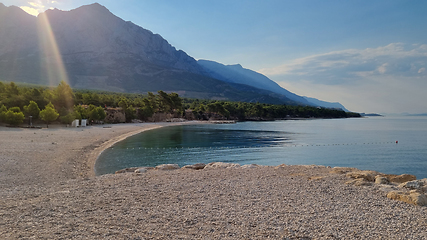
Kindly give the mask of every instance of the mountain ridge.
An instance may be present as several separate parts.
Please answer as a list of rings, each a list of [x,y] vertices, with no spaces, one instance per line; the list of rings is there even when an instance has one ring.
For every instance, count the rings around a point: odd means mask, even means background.
[[[224,100],[261,102],[283,104],[295,104],[310,105],[307,100],[282,88],[273,81],[263,75],[248,69],[244,69],[240,64],[230,66],[237,76],[243,76],[247,79],[253,79],[254,83],[249,83],[236,77],[234,81],[217,74],[210,72],[197,61],[182,50],[178,50],[160,35],[116,16],[98,2],[68,11],[64,11],[57,9],[50,9],[40,14],[36,17],[28,14],[18,7],[0,4],[0,69],[0,80],[44,84],[58,84],[62,79],[60,74],[53,75],[53,71],[58,71],[57,58],[62,60],[70,86],[77,88],[83,88],[122,92],[142,93],[161,90],[178,92],[183,96]],[[257,79],[272,87],[259,88],[260,84],[256,85]],[[57,52],[48,48],[53,46],[51,40],[57,45]]]

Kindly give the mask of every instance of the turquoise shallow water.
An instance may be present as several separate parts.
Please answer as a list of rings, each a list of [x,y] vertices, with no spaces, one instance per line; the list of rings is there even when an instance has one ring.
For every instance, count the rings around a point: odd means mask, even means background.
[[[95,165],[95,171],[97,175],[111,173],[123,168],[139,166],[154,166],[166,163],[176,163],[182,166],[201,162],[206,163],[217,161],[245,164],[255,163],[263,165],[296,164],[313,164],[331,166],[355,167],[361,169],[368,169],[393,174],[409,173],[421,178],[427,178],[427,117],[403,117],[397,118],[383,117],[374,118],[303,120],[264,122],[244,122],[235,124],[221,125],[210,124],[166,127],[141,133],[116,144],[102,153]]]

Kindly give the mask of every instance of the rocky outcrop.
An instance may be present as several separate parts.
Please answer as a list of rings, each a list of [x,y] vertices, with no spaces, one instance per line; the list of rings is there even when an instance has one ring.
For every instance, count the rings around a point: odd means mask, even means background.
[[[397,183],[402,183],[414,180],[416,180],[416,176],[407,174],[403,174],[401,175],[386,175],[390,182]]]
[[[397,187],[402,188],[404,188],[414,190],[419,190],[425,192],[427,192],[427,178],[425,178],[425,179],[409,181],[401,184]]]
[[[405,202],[411,204],[421,206],[427,206],[427,197],[425,194],[421,193],[416,190],[413,190],[409,192],[397,191],[392,191],[387,194],[387,197],[391,199]]]
[[[388,193],[385,195],[391,199],[405,202],[411,204],[422,206],[427,206],[427,179],[416,180],[416,176],[407,174],[397,175],[385,174],[374,171],[363,171],[358,170],[354,171],[346,172],[346,177],[353,179],[348,181],[347,180],[346,184],[357,186],[375,186],[379,191]],[[336,173],[345,173],[345,169],[337,169],[334,171],[330,171]]]
[[[330,173],[343,174],[350,172],[356,171],[357,170],[356,168],[342,167],[333,167],[330,171]]]
[[[347,177],[355,179],[364,179],[364,180],[372,182],[375,181],[375,177],[378,175],[380,175],[380,173],[375,171],[353,171],[355,172],[350,172],[346,174]]]
[[[375,183],[378,184],[389,184],[390,182],[387,178],[379,175],[378,174],[375,178]]]

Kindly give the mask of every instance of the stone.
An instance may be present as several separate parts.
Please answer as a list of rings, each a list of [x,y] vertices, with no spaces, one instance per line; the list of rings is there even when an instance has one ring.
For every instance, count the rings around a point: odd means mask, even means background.
[[[406,192],[398,191],[392,191],[387,194],[387,197],[391,199],[405,202],[411,204],[421,206],[427,206],[427,196],[424,194],[420,193],[417,191]]]
[[[230,168],[236,168],[240,167],[240,164],[232,163],[217,162],[214,162],[207,164],[204,169],[215,169],[219,168],[223,169]]]
[[[177,164],[161,164],[163,165],[159,165],[154,168],[157,170],[173,170],[180,169],[179,165]]]
[[[274,169],[278,169],[283,168],[287,166],[286,164],[281,164],[275,167],[274,168]]]
[[[390,182],[398,183],[402,183],[410,181],[416,180],[416,176],[407,174],[404,174],[400,175],[389,175],[388,178]]]
[[[375,177],[375,183],[378,184],[389,184],[389,180],[385,177],[378,175]]]
[[[402,183],[397,187],[401,188],[416,189],[421,190],[425,183],[423,182],[425,181],[419,180],[412,180],[414,181],[410,181]]]
[[[357,179],[362,178],[366,180],[371,182],[375,181],[375,176],[379,175],[380,173],[373,171],[366,170],[364,171],[360,171],[350,172],[345,175],[349,178],[352,178]]]
[[[314,177],[309,177],[308,180],[320,180],[325,178],[327,176],[312,176]]]
[[[139,168],[134,171],[136,173],[144,173],[148,171],[149,170],[155,169],[152,167],[141,167],[143,168]]]
[[[134,171],[138,169],[138,167],[133,167],[131,168],[127,168],[116,171],[115,174],[127,173],[132,172],[136,172]]]
[[[345,184],[357,186],[372,186],[372,182],[367,180],[363,178],[357,178],[346,182]]]
[[[259,165],[255,164],[248,164],[241,166],[241,168],[246,169],[250,169],[259,167]]]
[[[188,165],[187,165],[182,168],[187,169],[199,170],[204,169],[204,167],[207,165],[203,163],[196,163],[198,164]]]
[[[329,173],[344,174],[350,172],[358,171],[357,170],[356,168],[342,167],[335,167],[333,168],[329,171]]]

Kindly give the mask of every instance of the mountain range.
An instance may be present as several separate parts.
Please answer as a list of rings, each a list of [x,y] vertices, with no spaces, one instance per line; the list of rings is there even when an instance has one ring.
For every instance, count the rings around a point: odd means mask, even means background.
[[[262,74],[244,68],[240,65],[225,65],[212,61],[195,59],[184,52],[173,47],[161,36],[116,16],[103,6],[96,3],[80,7],[70,11],[51,9],[35,17],[14,6],[7,7],[0,3],[0,80],[48,85],[54,85],[65,79],[74,88],[137,93],[155,92],[159,90],[178,93],[184,97],[282,104],[294,104],[346,109],[340,103],[329,103],[310,98],[299,96],[286,90]]]

